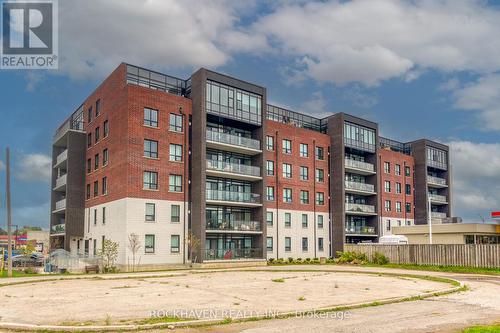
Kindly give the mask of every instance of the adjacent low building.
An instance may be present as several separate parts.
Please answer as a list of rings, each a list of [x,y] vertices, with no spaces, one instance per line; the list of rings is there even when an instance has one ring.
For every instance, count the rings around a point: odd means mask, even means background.
[[[125,265],[133,258],[130,239],[139,240],[138,257],[141,265],[181,264],[191,260],[206,262],[296,257],[309,258],[333,256],[346,243],[373,242],[399,224],[425,224],[431,216],[436,223],[451,216],[449,158],[448,147],[429,140],[421,140],[404,143],[380,137],[377,123],[340,112],[321,119],[268,104],[266,88],[246,81],[204,69],[197,70],[189,79],[182,79],[123,63],[110,75],[56,131],[53,141],[53,161],[51,223],[51,248],[61,248],[83,255],[95,256],[106,238],[119,243],[119,263]],[[188,239],[191,234],[200,246],[190,247]]]
[[[432,225],[432,244],[500,244],[500,225],[496,224],[476,223],[445,223]],[[397,227],[393,228],[393,234],[406,236],[408,240],[408,244],[430,244],[429,233],[429,225],[416,225],[412,226]]]

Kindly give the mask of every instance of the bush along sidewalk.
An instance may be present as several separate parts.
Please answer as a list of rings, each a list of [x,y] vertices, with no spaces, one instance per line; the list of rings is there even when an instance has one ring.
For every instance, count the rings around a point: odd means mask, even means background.
[[[347,252],[342,252],[338,251],[337,254],[337,258],[326,258],[325,263],[328,264],[347,264],[362,265],[366,264],[371,263],[379,265],[384,265],[389,262],[388,258],[383,255],[384,254],[378,252],[374,253],[373,258],[369,259],[366,255],[362,253],[346,251]],[[268,259],[268,265],[293,265],[316,264],[320,264],[320,258],[306,258],[306,259],[290,257],[286,259],[281,258],[277,259],[272,258]]]

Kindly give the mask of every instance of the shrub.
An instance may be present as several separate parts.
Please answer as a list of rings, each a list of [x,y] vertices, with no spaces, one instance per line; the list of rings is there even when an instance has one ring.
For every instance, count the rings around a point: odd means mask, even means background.
[[[389,261],[387,257],[383,254],[379,252],[375,252],[373,255],[372,260],[373,263],[380,265],[384,265],[389,263]]]
[[[269,264],[272,264],[274,262],[274,258],[269,258],[268,261]]]
[[[364,253],[360,253],[352,251],[347,251],[343,252],[339,251],[337,253],[339,263],[365,264],[368,261],[366,256]]]
[[[289,263],[293,263],[294,259],[293,257],[289,257],[288,260]]]
[[[38,272],[35,268],[31,267],[28,267],[24,269],[24,273],[27,274],[37,274]]]
[[[308,264],[311,260],[310,258],[306,258],[305,260]]]

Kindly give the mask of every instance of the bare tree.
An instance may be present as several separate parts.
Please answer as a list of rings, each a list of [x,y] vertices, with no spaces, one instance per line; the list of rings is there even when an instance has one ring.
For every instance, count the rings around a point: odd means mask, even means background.
[[[119,244],[108,239],[104,239],[102,250],[98,250],[97,255],[103,260],[104,264],[104,272],[113,272],[117,270],[115,264],[118,256],[118,252]]]
[[[137,234],[133,233],[128,236],[128,240],[129,242],[128,247],[132,253],[132,260],[133,258],[132,267],[132,271],[135,271],[136,263],[136,255],[139,250],[141,247],[141,243]]]
[[[191,232],[189,232],[186,238],[186,242],[188,245],[188,249],[189,257],[192,263],[196,262],[197,257],[195,257],[196,251],[200,248],[201,244],[201,239],[199,238]]]

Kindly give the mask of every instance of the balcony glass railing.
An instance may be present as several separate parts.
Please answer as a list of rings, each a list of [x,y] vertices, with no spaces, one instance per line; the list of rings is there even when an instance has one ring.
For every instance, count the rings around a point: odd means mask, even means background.
[[[226,133],[223,133],[215,131],[207,130],[206,133],[206,139],[209,141],[217,142],[232,145],[243,147],[251,149],[260,150],[260,141],[251,138],[243,137]]]
[[[346,234],[360,234],[375,235],[375,227],[365,226],[346,226],[345,230]]]
[[[252,193],[240,192],[227,191],[221,190],[206,190],[206,200],[221,201],[237,202],[248,203],[260,203],[260,195]]]
[[[447,184],[446,179],[441,178],[432,176],[427,176],[427,182],[430,183],[440,185],[446,186]]]
[[[66,207],[66,199],[64,199],[57,201],[55,204],[55,210],[65,209]]]
[[[58,155],[56,159],[56,164],[60,164],[61,163],[67,159],[67,156],[68,150],[66,149]]]
[[[206,228],[208,230],[217,230],[238,231],[261,231],[261,225],[260,221],[207,221]]]
[[[222,161],[214,160],[207,160],[207,169],[212,170],[224,172],[234,173],[244,175],[260,177],[260,168],[258,167],[235,163],[230,163]]]
[[[51,226],[51,234],[58,234],[65,233],[65,225],[64,223],[62,224],[58,224]]]
[[[243,248],[239,249],[209,249],[205,250],[205,260],[227,260],[248,259],[252,259],[256,258],[258,259],[262,258],[262,249],[258,248]]]
[[[431,212],[431,218],[442,219],[447,217],[447,214],[446,213],[438,212]]]
[[[374,185],[370,184],[363,183],[359,182],[351,181],[345,181],[345,188],[348,189],[363,191],[368,192],[374,192]]]
[[[435,194],[433,194],[429,193],[429,199],[430,197],[431,201],[442,202],[447,202],[447,200],[446,196]]]
[[[359,161],[346,158],[345,161],[345,165],[346,167],[360,169],[371,172],[374,172],[374,165],[366,162]]]
[[[369,213],[375,213],[375,206],[371,205],[362,204],[350,203],[346,203],[345,206],[346,211],[352,212]]]
[[[56,188],[66,185],[67,181],[67,174],[65,174],[61,176],[56,179],[56,183],[55,186]]]

